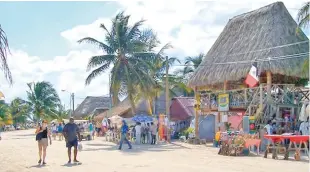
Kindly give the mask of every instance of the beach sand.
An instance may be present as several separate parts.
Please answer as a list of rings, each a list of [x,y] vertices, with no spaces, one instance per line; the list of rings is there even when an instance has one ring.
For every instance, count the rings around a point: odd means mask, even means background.
[[[47,162],[47,166],[41,166],[37,165],[38,157],[37,145],[34,134],[34,130],[25,130],[23,131],[15,131],[2,133],[2,139],[0,142],[0,172],[63,172],[67,171],[82,172],[208,172],[272,172],[276,171],[287,172],[305,172],[309,171],[309,164],[307,161],[281,160],[274,160],[269,157],[265,159],[260,156],[242,157],[232,157],[217,155],[218,149],[201,145],[198,146],[181,143],[152,145],[135,145],[131,151],[125,143],[122,151],[117,150],[117,145],[107,142],[102,138],[97,138],[93,141],[82,141],[83,147],[83,151],[79,152],[78,159],[83,163],[79,165],[67,165],[68,160],[64,141],[53,141],[52,145],[48,147]]]

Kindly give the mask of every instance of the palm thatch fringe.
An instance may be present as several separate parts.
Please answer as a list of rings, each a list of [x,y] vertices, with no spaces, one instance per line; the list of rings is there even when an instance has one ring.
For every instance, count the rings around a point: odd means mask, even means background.
[[[310,74],[306,73],[302,73],[302,66],[305,59],[309,58],[309,40],[303,32],[297,35],[295,32],[297,27],[297,24],[292,17],[282,2],[276,2],[260,9],[236,16],[230,20],[214,44],[209,51],[204,59],[189,81],[189,87],[212,85],[222,83],[226,80],[229,81],[236,81],[246,76],[251,67],[251,63],[217,64],[213,63],[223,63],[241,61],[253,61],[256,59],[263,59],[302,53],[307,54],[302,57],[278,60],[259,62],[258,67],[259,72],[269,70],[273,73],[281,74],[289,76],[294,76],[303,78],[307,78]],[[275,47],[288,44],[293,44],[295,45],[269,49],[271,47]],[[263,51],[258,51],[256,50],[267,49]],[[304,42],[299,44],[295,44],[298,42]]]

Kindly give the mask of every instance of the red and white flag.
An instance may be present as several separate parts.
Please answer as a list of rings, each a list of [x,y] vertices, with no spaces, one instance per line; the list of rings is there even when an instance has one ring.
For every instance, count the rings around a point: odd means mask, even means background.
[[[254,87],[259,83],[258,72],[257,68],[257,64],[255,61],[252,65],[252,66],[249,73],[248,74],[245,80],[245,83],[250,87]]]

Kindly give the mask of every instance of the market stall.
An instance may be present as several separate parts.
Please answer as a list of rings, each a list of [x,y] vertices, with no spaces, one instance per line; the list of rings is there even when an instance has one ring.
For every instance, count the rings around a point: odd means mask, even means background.
[[[267,147],[264,157],[267,158],[269,150],[272,149],[272,158],[274,159],[278,159],[278,153],[280,150],[284,150],[284,155],[285,153],[284,159],[287,160],[288,160],[290,150],[291,151],[295,151],[295,152],[294,156],[295,160],[300,160],[301,156],[300,155],[300,151],[304,151],[308,157],[309,155],[308,149],[309,135],[290,135],[284,134],[282,135],[266,135],[264,136],[265,138],[270,140],[271,142],[271,147],[269,144]],[[289,144],[286,143],[289,142]]]
[[[248,155],[251,149],[256,148],[256,153],[259,154],[259,149],[261,141],[262,140],[258,139],[258,135],[245,134],[242,132],[237,131],[233,132],[227,131],[229,132],[221,132],[217,133],[215,140],[219,142],[220,149],[218,154],[223,155],[230,156],[232,155],[237,156],[244,155]]]

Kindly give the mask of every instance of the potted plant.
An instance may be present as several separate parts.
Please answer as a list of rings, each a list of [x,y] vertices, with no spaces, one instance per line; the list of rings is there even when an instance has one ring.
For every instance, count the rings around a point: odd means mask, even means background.
[[[228,131],[230,131],[231,125],[231,123],[225,122],[225,129]]]

